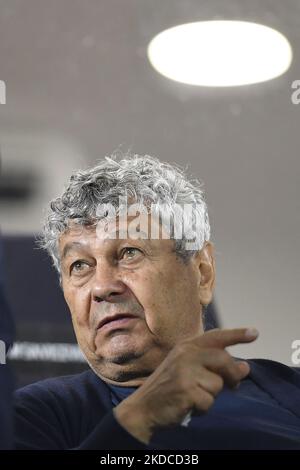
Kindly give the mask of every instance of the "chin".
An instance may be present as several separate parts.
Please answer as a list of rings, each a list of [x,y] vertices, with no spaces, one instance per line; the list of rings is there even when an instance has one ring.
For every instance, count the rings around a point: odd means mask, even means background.
[[[122,364],[137,358],[143,355],[146,351],[148,349],[145,340],[137,337],[136,335],[120,334],[116,334],[112,336],[104,338],[97,338],[95,342],[95,355],[102,358],[105,362],[114,362]]]
[[[134,380],[138,380],[135,385],[139,385],[143,382],[141,380],[145,379],[153,373],[153,368],[144,365],[135,360],[130,360],[123,357],[119,357],[118,359],[110,360],[103,364],[102,362],[101,366],[94,363],[91,367],[95,373],[105,380],[116,382],[126,382]]]
[[[128,364],[132,363],[143,356],[146,350],[140,346],[138,347],[135,345],[114,344],[102,349],[98,348],[96,351],[96,355],[101,359],[103,363],[108,364]]]

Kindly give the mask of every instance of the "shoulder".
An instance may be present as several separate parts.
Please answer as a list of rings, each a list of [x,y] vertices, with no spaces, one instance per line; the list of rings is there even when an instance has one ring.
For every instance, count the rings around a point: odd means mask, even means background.
[[[15,445],[17,449],[60,449],[76,447],[95,427],[111,408],[110,401],[110,396],[106,385],[91,369],[80,374],[47,379],[31,384],[16,391],[14,397]]]
[[[16,407],[26,404],[27,406],[31,404],[52,406],[55,404],[63,403],[64,405],[79,403],[83,404],[87,401],[104,399],[107,394],[107,389],[105,384],[92,370],[88,370],[80,374],[50,378],[31,384],[19,389],[15,392],[14,397]]]
[[[276,377],[281,380],[291,382],[295,385],[300,387],[300,368],[295,367],[291,367],[279,362],[273,360],[265,359],[256,359],[246,359],[250,366],[252,375],[263,376],[263,377],[272,379]]]
[[[300,375],[299,368],[294,368],[272,360],[264,359],[248,359],[247,361],[250,366],[250,371],[249,378],[260,388],[271,395],[278,403],[300,418]]]

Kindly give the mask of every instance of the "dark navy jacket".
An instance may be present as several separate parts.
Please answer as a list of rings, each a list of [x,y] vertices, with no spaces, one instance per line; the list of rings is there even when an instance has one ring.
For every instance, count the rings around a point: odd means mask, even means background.
[[[122,427],[114,417],[113,407],[130,393],[134,392],[135,388],[109,386],[90,370],[77,375],[45,380],[25,387],[16,392],[15,403],[15,422],[16,428],[15,445],[16,449],[78,449],[119,450],[174,449],[196,450],[207,449],[300,449],[300,373],[296,370],[274,361],[259,359],[248,360],[251,370],[249,376],[243,381],[238,389],[233,391],[225,388],[218,396],[207,414],[193,417],[188,427],[176,426],[155,432],[148,446],[137,440]]]

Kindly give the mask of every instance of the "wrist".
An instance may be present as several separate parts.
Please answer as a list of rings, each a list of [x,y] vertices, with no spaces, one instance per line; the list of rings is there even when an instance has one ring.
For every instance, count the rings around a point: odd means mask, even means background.
[[[144,413],[140,411],[137,407],[131,406],[124,401],[118,405],[113,410],[114,415],[120,425],[128,432],[134,437],[145,444],[149,444],[153,431],[151,426],[148,422],[147,418]]]

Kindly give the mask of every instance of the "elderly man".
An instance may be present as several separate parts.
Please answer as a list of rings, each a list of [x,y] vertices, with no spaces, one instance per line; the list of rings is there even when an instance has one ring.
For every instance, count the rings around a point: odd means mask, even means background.
[[[300,449],[300,378],[298,372],[281,364],[265,360],[237,360],[226,351],[227,346],[255,341],[258,333],[253,327],[204,332],[203,309],[211,302],[215,281],[215,264],[206,204],[200,182],[189,180],[181,169],[151,157],[127,156],[122,159],[107,158],[93,168],[75,173],[62,196],[52,201],[43,233],[42,246],[48,250],[58,271],[65,298],[70,310],[77,339],[91,369],[79,375],[45,380],[18,390],[16,397],[16,449],[203,449]]]

